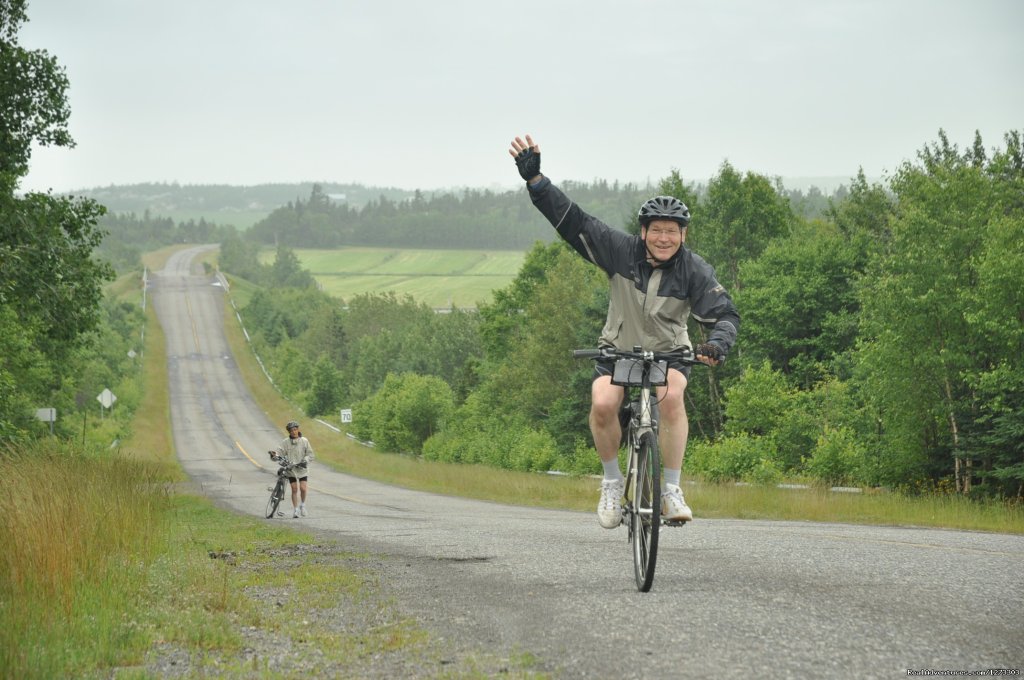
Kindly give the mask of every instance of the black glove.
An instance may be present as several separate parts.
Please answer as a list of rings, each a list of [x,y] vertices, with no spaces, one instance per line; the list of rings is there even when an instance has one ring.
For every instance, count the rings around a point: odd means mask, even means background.
[[[528,147],[515,156],[515,161],[520,175],[527,182],[540,175],[540,153],[533,151],[533,149]]]
[[[694,351],[695,355],[707,357],[719,362],[723,361],[725,357],[724,351],[716,345],[712,343],[704,343],[697,346]]]

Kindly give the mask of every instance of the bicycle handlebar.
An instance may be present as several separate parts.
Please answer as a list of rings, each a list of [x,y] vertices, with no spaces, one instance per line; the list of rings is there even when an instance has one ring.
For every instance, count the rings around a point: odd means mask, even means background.
[[[574,359],[628,359],[677,362],[686,365],[702,364],[690,350],[686,349],[667,352],[653,352],[636,349],[632,351],[620,350],[616,348],[597,348],[593,349],[579,349],[571,351]]]

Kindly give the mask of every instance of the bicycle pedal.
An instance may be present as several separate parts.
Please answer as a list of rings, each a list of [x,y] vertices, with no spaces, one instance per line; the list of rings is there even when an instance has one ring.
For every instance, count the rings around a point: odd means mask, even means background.
[[[277,514],[278,517],[282,517],[286,514],[282,511],[278,511]]]
[[[272,486],[270,486],[265,490],[270,491],[274,491],[274,487]]]

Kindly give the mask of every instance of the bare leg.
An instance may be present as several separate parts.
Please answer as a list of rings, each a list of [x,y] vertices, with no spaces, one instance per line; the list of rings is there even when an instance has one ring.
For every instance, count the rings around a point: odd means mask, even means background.
[[[688,437],[688,420],[685,408],[684,394],[687,384],[687,378],[677,370],[672,369],[668,370],[668,385],[657,388],[660,414],[659,441],[665,468],[680,469],[684,458]]]
[[[621,439],[621,428],[618,418],[618,414],[624,392],[622,387],[611,384],[611,376],[600,376],[592,382],[592,401],[589,422],[594,441],[595,447],[602,461],[607,462],[617,459],[619,446]]]

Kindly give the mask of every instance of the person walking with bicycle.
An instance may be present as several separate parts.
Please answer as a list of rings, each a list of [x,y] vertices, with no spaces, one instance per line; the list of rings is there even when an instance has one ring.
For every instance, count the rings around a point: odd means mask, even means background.
[[[276,449],[268,452],[272,460],[276,461],[283,457],[295,465],[289,478],[291,489],[291,496],[293,507],[293,518],[306,517],[307,513],[305,505],[307,496],[308,476],[308,462],[314,459],[314,454],[310,443],[301,433],[298,422],[293,420],[287,423],[286,428],[288,435]]]
[[[585,259],[602,269],[609,278],[609,307],[598,345],[627,351],[639,346],[646,350],[663,352],[691,348],[697,359],[712,367],[722,362],[735,342],[741,321],[731,297],[718,282],[713,267],[684,245],[691,214],[687,206],[674,197],[656,195],[639,208],[640,235],[631,235],[612,228],[581,209],[540,172],[540,146],[528,135],[514,138],[509,149],[533,203],[567,243]],[[622,434],[619,413],[624,388],[612,384],[613,363],[596,363],[592,384],[589,422],[596,449],[605,469],[597,515],[601,527],[612,529],[620,525],[624,479],[617,460]],[[684,394],[691,367],[669,363],[667,385],[657,388],[661,420],[659,438],[664,461],[661,518],[673,522],[686,522],[694,517],[680,489],[681,469],[688,437],[688,421],[685,409]],[[709,331],[706,342],[692,347],[686,325],[691,315]]]

